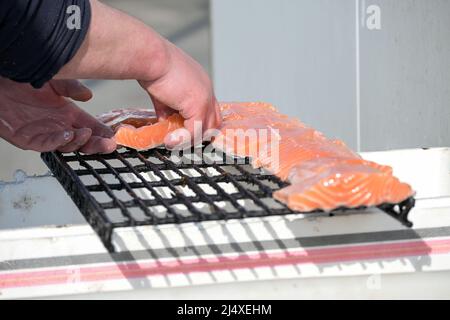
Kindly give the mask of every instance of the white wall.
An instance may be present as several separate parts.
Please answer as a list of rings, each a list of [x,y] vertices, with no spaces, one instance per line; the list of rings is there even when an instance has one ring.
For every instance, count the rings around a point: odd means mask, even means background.
[[[247,0],[212,0],[211,10],[212,20],[212,43],[214,80],[218,96],[223,100],[264,100],[274,103],[284,112],[299,118],[330,136],[344,139],[350,146],[364,150],[381,150],[398,148],[444,146],[450,145],[449,115],[450,105],[450,0]],[[381,30],[368,30],[366,23],[366,8],[375,4],[381,9]]]

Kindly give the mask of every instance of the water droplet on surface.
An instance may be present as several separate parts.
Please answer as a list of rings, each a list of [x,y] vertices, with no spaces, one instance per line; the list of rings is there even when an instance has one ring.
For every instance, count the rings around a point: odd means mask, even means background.
[[[27,178],[28,177],[25,171],[19,169],[14,172],[13,176],[16,182],[24,182]]]

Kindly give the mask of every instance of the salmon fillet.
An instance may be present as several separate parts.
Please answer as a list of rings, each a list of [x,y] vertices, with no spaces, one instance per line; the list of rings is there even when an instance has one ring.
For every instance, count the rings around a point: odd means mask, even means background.
[[[214,147],[232,155],[251,158],[253,167],[264,168],[284,180],[290,182],[289,186],[274,193],[274,197],[296,211],[309,212],[318,210],[331,211],[342,207],[349,208],[367,207],[385,204],[394,204],[399,203],[414,195],[414,191],[408,184],[400,182],[393,174],[392,169],[363,159],[339,140],[329,140],[321,133],[288,116],[279,113],[275,107],[268,103],[221,103],[223,122],[220,133],[213,142]],[[275,141],[278,148],[269,148]],[[267,133],[259,135],[258,130]]]
[[[141,109],[118,109],[96,117],[101,121],[115,130],[115,134],[114,138],[117,144],[123,146],[132,148],[141,151],[151,149],[159,146],[164,143],[164,138],[171,132],[184,126],[184,119],[177,113],[170,115],[166,120],[158,121],[155,112],[151,110]]]
[[[343,207],[348,208],[369,207],[384,204],[398,204],[415,194],[408,184],[400,182],[393,174],[392,168],[364,160],[341,141],[328,139],[321,133],[307,126],[298,120],[279,113],[275,107],[268,103],[250,102],[248,103],[220,103],[223,120],[219,135],[214,137],[212,145],[228,154],[243,157],[250,157],[255,168],[263,168],[285,181],[290,182],[289,186],[275,192],[274,197],[295,211],[308,212],[319,210],[330,211]],[[167,134],[183,126],[184,120],[179,114],[173,114],[166,120],[158,122],[153,111],[141,109],[119,109],[107,113],[97,118],[114,129],[116,142],[120,145],[140,150],[146,150],[162,145]]]

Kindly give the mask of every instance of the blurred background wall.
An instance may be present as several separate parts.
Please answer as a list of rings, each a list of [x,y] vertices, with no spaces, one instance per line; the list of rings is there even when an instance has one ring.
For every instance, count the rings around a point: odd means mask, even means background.
[[[274,103],[284,112],[299,118],[330,136],[342,139],[352,147],[361,151],[384,150],[406,148],[450,146],[450,0],[213,0],[211,6],[213,65],[214,79],[218,96],[226,100],[265,100]]]
[[[382,150],[405,148],[450,146],[450,0],[126,0],[105,0],[111,5],[138,17],[186,51],[202,64],[213,78],[219,100],[262,100],[274,103],[285,113],[299,118],[330,136],[342,139],[352,147],[361,151]],[[94,115],[117,107],[132,106],[152,107],[144,92],[132,81],[101,81],[85,81],[94,92],[94,100],[80,105]],[[30,174],[41,174],[47,171],[37,153],[20,151],[0,140],[0,180],[10,180],[15,169],[23,169]]]

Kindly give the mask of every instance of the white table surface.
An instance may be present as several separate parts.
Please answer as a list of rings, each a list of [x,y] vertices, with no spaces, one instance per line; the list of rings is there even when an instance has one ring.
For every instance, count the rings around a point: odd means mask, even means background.
[[[89,298],[212,298],[216,299],[241,298],[450,298],[450,149],[431,149],[427,150],[405,150],[364,154],[365,158],[393,166],[395,174],[412,185],[417,192],[417,204],[410,214],[414,227],[408,230],[395,220],[377,209],[331,217],[320,215],[296,215],[193,224],[139,227],[134,229],[119,229],[114,232],[113,241],[118,253],[110,255],[59,184],[52,176],[22,178],[13,183],[0,183],[0,298],[42,297]]]

